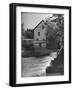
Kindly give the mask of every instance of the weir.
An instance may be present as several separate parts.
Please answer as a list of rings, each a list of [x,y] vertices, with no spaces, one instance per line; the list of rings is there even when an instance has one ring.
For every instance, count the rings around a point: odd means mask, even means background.
[[[22,71],[21,76],[24,77],[30,77],[41,76],[45,76],[46,74],[46,69],[47,67],[51,67],[51,61],[54,60],[57,56],[57,52],[52,52],[49,56],[39,57],[34,57],[22,58]]]

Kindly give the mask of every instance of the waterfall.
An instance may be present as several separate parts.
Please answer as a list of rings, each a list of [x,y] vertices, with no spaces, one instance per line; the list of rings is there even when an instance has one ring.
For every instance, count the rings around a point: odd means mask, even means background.
[[[30,77],[41,76],[45,76],[46,74],[46,69],[47,67],[51,67],[51,61],[55,59],[56,57],[57,59],[57,52],[52,52],[49,56],[39,57],[38,58],[34,57],[23,58],[22,61],[22,69],[21,76],[24,77]]]

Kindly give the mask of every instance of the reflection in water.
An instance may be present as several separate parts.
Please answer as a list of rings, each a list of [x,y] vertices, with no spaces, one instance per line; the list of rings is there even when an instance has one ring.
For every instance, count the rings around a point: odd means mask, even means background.
[[[21,64],[22,68],[21,76],[24,77],[38,76],[45,76],[46,74],[46,72],[45,71],[47,66],[50,67],[51,65],[51,61],[55,59],[57,57],[57,53],[56,52],[52,52],[49,56],[41,57],[32,57],[22,58],[22,66]]]

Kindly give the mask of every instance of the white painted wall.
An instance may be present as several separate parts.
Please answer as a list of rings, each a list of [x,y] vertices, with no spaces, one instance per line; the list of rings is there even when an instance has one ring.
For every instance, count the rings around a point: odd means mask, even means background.
[[[47,24],[46,26],[42,20],[41,24],[39,21],[40,24],[35,28],[34,33],[34,40],[38,40],[36,39],[40,40],[44,40],[42,39],[46,40],[46,34]],[[40,35],[38,35],[38,32],[40,32]],[[44,26],[43,30],[42,27],[42,26]]]

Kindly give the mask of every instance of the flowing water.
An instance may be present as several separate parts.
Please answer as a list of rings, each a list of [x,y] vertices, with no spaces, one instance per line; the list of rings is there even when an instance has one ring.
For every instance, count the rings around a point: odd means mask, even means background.
[[[32,77],[39,76],[46,76],[46,71],[45,73],[46,67],[51,67],[51,61],[55,59],[57,57],[57,53],[56,52],[52,52],[49,56],[41,57],[32,57],[22,58],[22,68],[21,72],[22,70],[21,75],[23,77],[31,77],[34,76]]]

